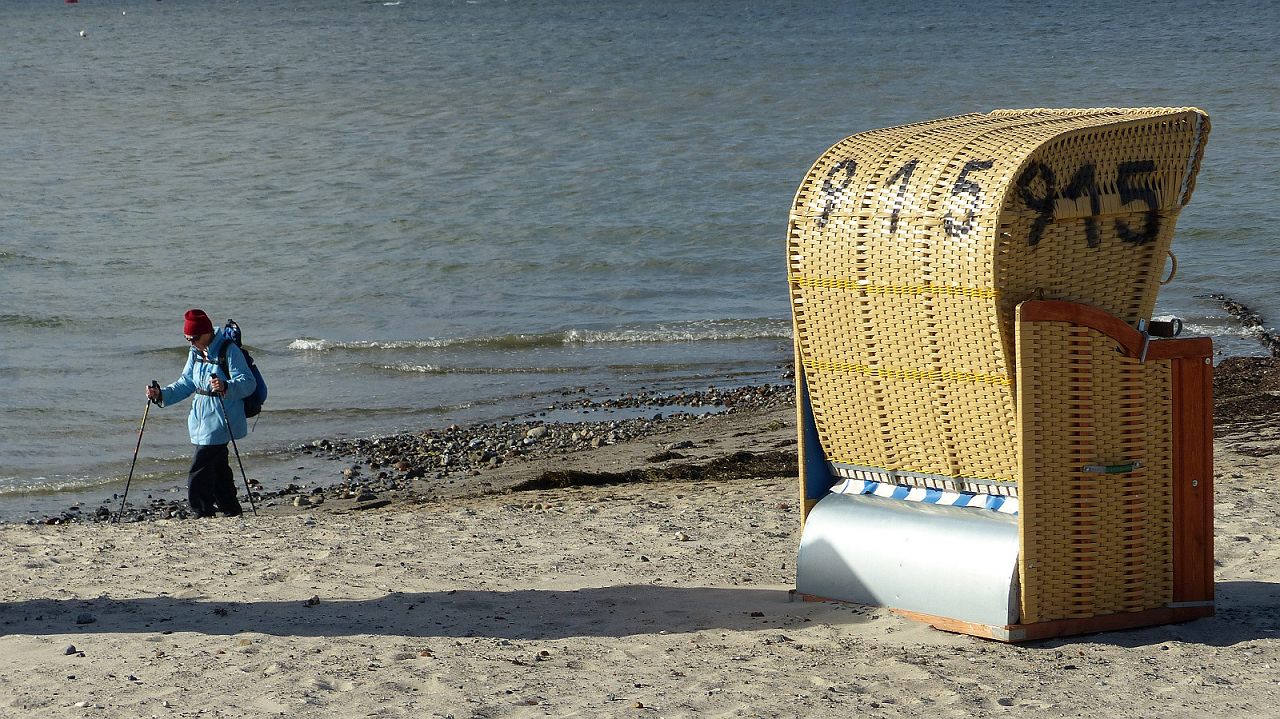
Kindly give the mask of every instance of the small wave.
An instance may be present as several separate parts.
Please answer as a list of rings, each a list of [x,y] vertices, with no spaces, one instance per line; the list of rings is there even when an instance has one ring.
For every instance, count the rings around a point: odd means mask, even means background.
[[[1238,324],[1230,324],[1212,325],[1184,322],[1182,337],[1202,336],[1219,337],[1254,337],[1260,332],[1259,328],[1244,327]]]
[[[371,369],[398,372],[440,375],[451,374],[478,375],[505,374],[555,374],[579,372],[592,368],[586,367],[451,367],[433,365],[406,363],[395,363],[392,364],[371,365]]]
[[[791,339],[791,324],[789,320],[764,318],[741,320],[704,320],[607,329],[572,329],[542,334],[518,334],[452,339],[339,341],[314,338],[298,338],[289,344],[289,349],[297,351],[441,349],[456,348],[528,349],[538,347],[616,343],[680,343],[704,341],[733,341],[763,339]]]
[[[695,362],[612,363],[600,365],[480,367],[448,366],[408,363],[368,364],[362,367],[378,371],[438,375],[459,375],[572,374],[583,375],[594,372],[605,371],[615,374],[637,375],[664,374],[676,372],[690,373],[690,379],[712,376],[720,377],[741,375],[754,376],[759,370],[753,368],[759,363],[752,361],[740,363],[718,359],[713,361]],[[729,369],[736,366],[743,369]]]
[[[0,264],[8,265],[14,267],[64,268],[71,266],[71,262],[63,259],[52,259],[20,254],[0,250]]]
[[[85,476],[41,476],[33,478],[21,479],[15,477],[0,478],[0,497],[19,495],[52,495],[69,492],[108,489],[114,486],[123,486],[123,480],[115,477]],[[148,479],[148,477],[138,473],[133,477],[135,481]]]
[[[384,340],[341,341],[310,338],[299,338],[289,344],[288,349],[302,351],[365,350],[401,350],[479,347],[494,347],[506,349],[512,349],[563,344],[555,335],[513,335],[464,339]]]
[[[446,374],[451,373],[449,369],[433,365],[429,365],[402,363],[396,364],[372,365],[373,369],[399,372],[423,374]]]
[[[62,317],[46,317],[21,314],[0,314],[0,326],[33,329],[43,329],[65,327],[74,323],[73,319]]]
[[[789,321],[779,320],[719,320],[715,321],[680,323],[644,328],[605,330],[570,330],[565,333],[565,342],[586,344],[601,343],[653,343],[766,339],[791,339],[791,325]]]

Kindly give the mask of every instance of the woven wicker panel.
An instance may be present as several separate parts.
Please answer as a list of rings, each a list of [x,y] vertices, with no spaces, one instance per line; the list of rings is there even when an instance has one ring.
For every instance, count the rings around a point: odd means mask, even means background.
[[[835,145],[816,162],[797,191],[789,228],[788,263],[798,357],[808,385],[816,428],[828,459],[846,464],[951,477],[961,489],[986,492],[989,485],[964,483],[965,477],[1016,483],[1018,477],[1013,306],[1032,295],[1076,301],[1104,309],[1130,321],[1150,315],[1178,209],[1190,198],[1208,127],[1207,116],[1195,109],[1126,109],[1001,111],[960,116],[855,135]]]
[[[1191,196],[1208,132],[1207,116],[1194,109],[1180,110],[1122,111],[1126,114],[1152,112],[1154,117],[1134,119],[1124,116],[1106,125],[1081,127],[1071,111],[996,111],[997,115],[1058,118],[1074,128],[1042,144],[1023,163],[1006,192],[996,249],[1005,339],[1012,339],[1013,306],[1033,293],[1040,298],[1082,302],[1115,315],[1132,324],[1151,317],[1178,213]]]
[[[1023,466],[1020,506],[1022,623],[1086,617],[1155,608],[1173,600],[1172,523],[1172,378],[1169,360],[1144,363],[1118,354],[1115,341],[1092,329],[1060,323],[1022,323],[1018,328],[1019,372]],[[1137,470],[1114,473],[1086,471],[1086,467],[1121,467],[1138,461]]]

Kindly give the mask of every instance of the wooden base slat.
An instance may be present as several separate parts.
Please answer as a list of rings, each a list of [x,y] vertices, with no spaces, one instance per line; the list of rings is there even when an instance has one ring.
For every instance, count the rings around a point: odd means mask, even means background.
[[[1010,643],[1138,628],[1190,621],[1215,615],[1215,608],[1212,602],[1200,603],[1183,603],[1141,611],[1120,613],[1083,618],[1001,626],[986,625],[891,608],[893,612],[943,631],[963,634]],[[804,594],[797,594],[804,601],[840,601]]]
[[[1135,612],[1129,612],[1076,619],[1067,619],[999,627],[976,624],[900,610],[892,610],[909,618],[926,623],[940,630],[966,634],[1008,642],[1018,642],[1136,628],[1189,621],[1214,615],[1215,609],[1213,604],[1202,606],[1169,606]]]

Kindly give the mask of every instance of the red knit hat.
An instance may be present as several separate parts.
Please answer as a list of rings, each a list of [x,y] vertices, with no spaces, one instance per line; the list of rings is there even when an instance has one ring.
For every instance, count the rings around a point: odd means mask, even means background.
[[[213,326],[211,321],[207,315],[200,309],[192,309],[185,312],[184,335],[191,337],[197,337],[201,335],[213,332]]]

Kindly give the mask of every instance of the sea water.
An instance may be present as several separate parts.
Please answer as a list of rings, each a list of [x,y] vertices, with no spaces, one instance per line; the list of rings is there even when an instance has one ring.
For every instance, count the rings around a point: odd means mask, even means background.
[[[732,2],[724,0],[80,0],[8,0],[0,12],[0,520],[30,516],[36,500],[99,499],[123,488],[137,444],[147,382],[172,382],[186,358],[181,316],[191,306],[239,323],[271,389],[266,410],[239,449],[250,465],[305,441],[513,418],[551,406],[564,394],[601,396],[777,381],[792,355],[784,254],[787,213],[797,185],[817,156],[843,137],[864,130],[995,108],[1195,105],[1210,113],[1214,126],[1196,193],[1178,223],[1178,276],[1161,292],[1157,315],[1176,315],[1228,354],[1262,353],[1204,293],[1227,293],[1276,322],[1280,315],[1273,240],[1280,190],[1280,7],[1268,0],[1223,4],[1170,0],[1121,5],[1109,2]],[[185,406],[150,410],[133,483],[141,488],[180,486],[188,455]]]

